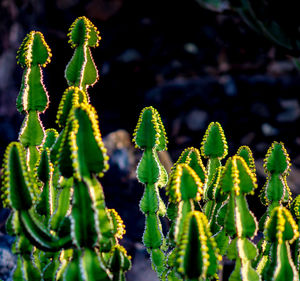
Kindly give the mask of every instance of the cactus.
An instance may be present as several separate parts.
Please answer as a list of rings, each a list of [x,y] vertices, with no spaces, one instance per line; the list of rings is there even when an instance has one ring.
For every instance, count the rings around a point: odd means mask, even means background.
[[[20,93],[17,100],[17,107],[20,112],[26,114],[19,137],[20,142],[13,142],[7,147],[3,163],[4,172],[3,176],[2,197],[6,205],[14,209],[7,225],[9,232],[18,236],[14,251],[18,254],[18,261],[13,280],[125,280],[125,273],[131,266],[130,258],[119,242],[125,232],[123,221],[115,210],[106,208],[103,190],[98,178],[108,169],[108,157],[102,140],[96,111],[89,103],[87,88],[98,80],[98,75],[89,48],[97,46],[100,38],[96,28],[86,17],[80,17],[72,25],[70,31],[70,40],[75,52],[66,70],[66,77],[70,86],[64,93],[57,114],[57,122],[62,130],[60,134],[54,129],[44,130],[38,115],[48,107],[48,96],[42,81],[42,68],[50,61],[51,53],[41,32],[31,32],[24,40],[18,53],[19,64],[25,69]]]
[[[246,194],[253,193],[253,189],[257,187],[256,178],[246,163],[246,161],[240,156],[234,156],[228,159],[222,172],[219,183],[221,190],[225,193],[229,194],[229,198],[224,204],[219,213],[218,222],[220,225],[224,225],[225,232],[233,239],[227,250],[227,258],[236,260],[235,268],[230,277],[229,280],[261,280],[259,276],[251,265],[251,261],[258,255],[257,250],[254,244],[248,239],[254,237],[257,231],[257,222],[255,217],[248,207],[246,199]],[[221,212],[223,208],[226,212]]]
[[[228,150],[227,142],[221,125],[217,122],[211,122],[208,127],[203,138],[201,145],[201,153],[204,158],[208,159],[207,168],[208,180],[207,185],[205,189],[209,187],[217,170],[221,165],[221,160],[227,156]]]
[[[24,39],[18,51],[18,55],[17,56],[18,62],[24,70],[21,87],[17,100],[17,108],[19,112],[26,114],[19,136],[20,141],[27,151],[29,168],[33,172],[39,154],[37,147],[42,144],[44,137],[44,129],[40,120],[39,114],[45,111],[48,106],[48,95],[45,87],[43,83],[42,67],[45,67],[50,61],[52,55],[49,47],[45,41],[43,36],[40,32],[32,31]]]
[[[168,237],[168,243],[170,247],[174,247],[175,243],[174,233],[175,235],[176,218],[179,216],[178,211],[179,205],[183,205],[180,203],[181,199],[178,202],[177,198],[175,199],[172,191],[173,187],[172,186],[176,181],[180,181],[182,179],[178,178],[178,170],[177,166],[180,165],[191,172],[199,184],[198,191],[192,204],[194,209],[200,209],[199,200],[200,196],[203,192],[203,186],[207,179],[207,174],[200,155],[200,151],[196,148],[190,147],[183,151],[177,161],[173,166],[171,172],[170,178],[167,188],[166,186],[167,192],[171,193],[169,200],[167,211],[167,216],[171,222],[171,226],[169,230]],[[194,175],[196,174],[199,178],[199,179]],[[181,198],[181,194],[177,195]],[[181,164],[186,164],[182,166]],[[182,222],[184,220],[182,217]]]
[[[285,148],[283,143],[279,142],[273,142],[268,151],[264,160],[264,168],[267,175],[267,179],[260,196],[262,203],[268,206],[268,210],[267,211],[260,221],[260,228],[263,228],[264,223],[274,207],[284,204],[285,205],[290,204],[291,200],[291,192],[286,179],[289,174],[290,167],[291,165],[289,156]]]
[[[178,163],[178,161],[173,170],[169,182],[166,188],[166,192],[169,197],[169,201],[174,210],[173,219],[169,214],[169,218],[172,218],[171,222],[172,224],[169,233],[169,239],[168,244],[170,253],[166,264],[167,268],[166,273],[168,280],[172,274],[175,278],[180,272],[182,267],[178,265],[177,261],[181,252],[177,250],[184,241],[185,234],[184,233],[186,229],[185,224],[190,213],[195,211],[195,206],[200,200],[203,193],[203,184],[194,170],[186,163]],[[187,253],[187,258],[192,258],[191,253]],[[168,207],[168,212],[170,212],[171,206]],[[181,272],[185,275],[190,275],[185,272]],[[191,163],[189,157],[186,161]]]
[[[97,69],[93,60],[90,48],[93,47],[97,47],[101,38],[97,29],[90,20],[85,17],[79,17],[74,21],[69,30],[68,37],[69,35],[69,42],[75,50],[73,55],[65,70],[65,76],[69,86],[74,86],[78,87],[83,90],[86,91],[88,87],[93,85],[97,82],[99,78]]]
[[[145,230],[143,236],[144,245],[150,250],[153,265],[159,276],[163,273],[164,267],[163,268],[165,254],[164,253],[164,242],[165,238],[162,232],[162,228],[159,216],[164,216],[166,212],[166,208],[160,196],[158,188],[165,186],[168,180],[168,176],[166,170],[160,162],[157,153],[167,148],[167,140],[165,130],[157,110],[152,107],[147,107],[142,110],[139,118],[137,126],[134,133],[134,141],[137,147],[143,150],[143,154],[141,159],[137,168],[137,177],[140,182],[145,185],[145,190],[142,198],[140,202],[140,210],[144,213],[146,218],[145,225]]]
[[[219,254],[219,250],[209,229],[208,221],[205,215],[198,211],[190,211],[186,217],[184,223],[183,230],[178,240],[178,246],[175,251],[177,272],[186,280],[211,280],[211,278],[217,278],[217,272],[219,268],[219,262],[222,258]]]
[[[222,165],[221,160],[226,157],[228,150],[227,142],[221,125],[217,122],[211,122],[208,127],[203,138],[201,145],[201,152],[203,157],[208,159],[207,164],[207,171],[208,175],[207,180],[204,185],[204,203],[203,210],[209,220],[210,229],[213,234],[221,251],[221,253],[224,253],[228,244],[228,237],[225,232],[223,227],[216,223],[216,219],[220,209],[223,203],[227,198],[227,194],[223,194],[220,189],[219,184],[220,177],[222,169]]]
[[[177,209],[178,209],[174,231],[174,241],[177,243],[180,236],[182,232],[185,219],[189,212],[194,211],[195,207],[195,203],[199,202],[203,193],[203,189],[202,188],[203,184],[198,176],[192,168],[186,164],[178,164],[170,178],[170,182],[166,188],[167,195],[169,196],[169,201],[178,205]]]
[[[204,200],[205,204],[204,207],[204,211],[210,221],[212,219],[212,215],[216,209],[216,203],[213,197],[215,187],[218,176],[218,170],[222,165],[221,160],[227,156],[228,150],[227,142],[221,125],[217,122],[211,122],[208,127],[203,138],[201,145],[201,153],[204,158],[208,159],[207,164],[207,180],[204,186]],[[217,210],[219,206],[218,205]]]
[[[300,207],[299,209],[300,203],[300,195],[298,195],[293,201],[291,205],[291,211],[295,218],[298,226],[298,232],[300,232]],[[299,236],[295,242],[295,248],[293,258],[294,263],[298,272],[299,272],[300,266],[300,241]]]
[[[273,209],[269,218],[266,224],[265,231],[265,235],[266,239],[270,242],[271,246],[269,252],[269,258],[263,272],[263,277],[265,281],[274,280],[299,280],[299,275],[291,257],[290,247],[288,243],[291,243],[299,237],[298,227],[293,218],[291,214],[286,208],[282,206],[278,206]]]
[[[258,232],[258,223],[253,213],[249,210],[246,195],[254,195],[257,184],[255,163],[251,149],[247,146],[241,146],[235,155],[228,159],[223,167],[220,161],[227,155],[227,143],[221,125],[215,121],[208,126],[204,136],[201,147],[202,155],[209,160],[205,169],[198,149],[191,147],[184,150],[172,168],[166,188],[166,194],[169,200],[167,211],[167,216],[170,221],[170,227],[165,244],[159,221],[152,224],[146,221],[146,228],[148,248],[153,252],[152,246],[157,243],[155,251],[160,250],[166,257],[152,254],[152,262],[161,265],[158,274],[161,280],[177,281],[182,280],[209,280],[217,278],[218,270],[222,267],[218,264],[222,259],[221,254],[235,261],[235,267],[228,280],[248,280],[252,281],[265,280],[270,280],[274,268],[279,268],[278,264],[273,255],[273,261],[268,261],[268,256],[276,254],[270,252],[273,241],[276,245],[281,242],[279,234],[276,241],[270,240],[266,230],[264,239],[260,241],[258,247],[251,240]],[[161,173],[156,152],[159,145],[161,135],[164,130],[158,130],[159,126],[155,118],[157,113],[151,106],[142,111],[137,128],[134,135],[137,146],[144,150],[143,155],[137,170],[138,179],[146,185],[146,190],[140,204],[141,209],[146,215],[152,212],[156,217],[159,213],[159,202],[161,202],[157,188],[152,188],[151,193],[149,186],[158,185]],[[272,212],[278,205],[290,203],[290,192],[286,182],[290,164],[288,155],[282,143],[274,142],[266,155],[264,166],[268,177],[260,197],[269,205],[266,214],[260,221],[263,229]],[[288,274],[289,280],[298,280],[295,276],[295,268],[290,258],[288,264],[281,271],[292,269],[293,274]],[[298,267],[299,251],[296,245],[294,258]],[[283,251],[290,257],[290,250],[286,247]],[[203,195],[205,203],[203,207],[200,200]],[[152,231],[151,236],[147,232],[151,226]],[[297,212],[297,201],[295,201],[295,212]],[[203,246],[210,241],[210,246]],[[293,230],[297,230],[293,223]],[[270,225],[266,224],[265,229]]]
[[[90,103],[88,88],[98,81],[98,72],[89,49],[98,45],[100,37],[96,28],[86,17],[79,17],[71,26],[69,35],[71,46],[76,49],[65,71],[68,87],[63,94],[57,113],[57,122],[60,132],[52,128],[45,130],[39,117],[47,108],[49,100],[43,81],[42,68],[50,62],[51,52],[41,33],[34,31],[27,35],[18,52],[18,62],[24,70],[20,92],[17,101],[17,109],[25,116],[18,140],[10,143],[6,149],[3,162],[1,198],[5,206],[10,207],[12,211],[6,225],[8,234],[18,236],[12,250],[17,256],[17,264],[12,280],[47,280],[125,281],[125,274],[131,267],[130,258],[119,242],[125,233],[125,226],[117,211],[106,207],[104,194],[100,179],[109,168],[107,152],[100,133],[97,112]],[[260,196],[267,209],[258,226],[255,216],[249,209],[246,196],[253,193],[257,186],[255,162],[250,147],[241,146],[235,155],[229,158],[223,167],[221,161],[226,157],[228,148],[223,130],[219,122],[212,122],[206,131],[200,148],[202,156],[208,160],[204,167],[199,150],[193,147],[185,149],[168,174],[159,159],[159,152],[167,149],[167,136],[158,111],[151,106],[142,109],[134,135],[134,143],[143,153],[137,168],[137,178],[146,187],[140,202],[140,209],[145,215],[145,227],[143,241],[151,257],[153,268],[161,280],[177,281],[182,280],[193,281],[217,279],[223,254],[235,261],[235,267],[228,280],[284,280],[299,281],[299,196],[292,201],[291,193],[286,180],[291,166],[289,156],[282,142],[274,142],[267,152],[264,162],[267,179]],[[170,222],[170,228],[165,238],[160,219],[166,215]],[[259,228],[264,235],[257,248],[251,240],[256,234]],[[160,196],[160,189],[165,188],[168,201],[168,209]],[[228,1],[214,1],[216,7]],[[289,211],[289,206],[298,223],[296,223]],[[294,243],[291,250],[288,243]],[[239,1],[233,4],[238,7]]]
[[[273,142],[268,151],[264,160],[264,165],[265,171],[267,175],[267,179],[265,184],[261,191],[260,198],[262,203],[268,207],[265,213],[261,218],[259,222],[259,228],[262,232],[267,227],[266,223],[270,217],[271,214],[274,208],[285,205],[285,206],[289,206],[291,202],[291,193],[287,183],[286,177],[288,176],[291,164],[289,156],[285,148],[283,143],[279,142]],[[257,271],[262,274],[265,272],[269,259],[271,243],[268,239],[261,239],[258,245],[260,254],[257,258]]]

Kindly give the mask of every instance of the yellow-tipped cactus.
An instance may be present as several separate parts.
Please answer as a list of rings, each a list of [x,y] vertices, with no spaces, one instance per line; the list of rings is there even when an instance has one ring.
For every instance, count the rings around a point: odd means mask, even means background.
[[[75,49],[74,55],[67,67],[65,74],[70,87],[64,92],[57,114],[57,122],[62,130],[60,134],[54,129],[44,130],[39,117],[40,113],[46,110],[48,103],[48,96],[42,81],[41,69],[50,61],[51,51],[40,32],[31,32],[24,40],[18,52],[18,63],[25,69],[20,92],[17,101],[17,107],[20,112],[26,114],[19,137],[20,142],[13,142],[8,146],[5,154],[2,192],[1,196],[7,206],[14,210],[6,225],[10,233],[18,236],[14,247],[18,257],[17,267],[13,276],[13,280],[97,280],[102,281],[125,280],[125,273],[131,266],[130,258],[124,248],[118,244],[125,232],[125,227],[117,211],[106,208],[103,190],[98,178],[109,168],[107,155],[101,135],[96,110],[90,105],[86,89],[98,80],[98,74],[90,52],[90,47],[96,47],[100,38],[99,33],[94,25],[84,16],[74,22],[70,29],[70,43]]]
[[[159,193],[159,187],[165,186],[167,184],[168,178],[167,172],[161,163],[158,157],[158,152],[167,149],[167,140],[166,133],[159,114],[153,107],[146,107],[141,112],[134,134],[134,141],[137,147],[143,150],[143,154],[137,168],[137,177],[139,181],[145,185],[145,190],[142,198],[140,202],[140,209],[145,215],[145,230],[143,236],[143,243],[149,250],[151,254],[152,262],[154,268],[157,272],[159,276],[163,274],[165,257],[164,248],[164,236],[162,232],[162,228],[159,216],[164,216],[167,211]]]
[[[198,211],[192,211],[185,218],[183,230],[179,238],[178,247],[175,251],[177,272],[186,280],[209,280],[214,277],[217,277],[217,273],[219,268],[219,263],[222,258],[219,254],[219,250],[215,241],[209,229],[208,221],[205,215]]]
[[[68,33],[70,46],[75,49],[73,56],[67,66],[65,72],[65,76],[70,87],[71,86],[76,86],[85,91],[86,91],[88,87],[93,85],[97,82],[99,78],[97,69],[92,56],[90,48],[93,47],[97,47],[101,38],[97,29],[90,20],[83,16],[76,19],[71,26]]]
[[[289,245],[289,243],[293,243],[299,236],[299,231],[298,227],[291,214],[285,207],[279,206],[272,210],[270,217],[266,222],[265,233],[266,238],[271,244],[269,255],[270,258],[268,259],[263,271],[263,276],[265,281],[274,280],[299,280],[299,274],[293,262]]]
[[[291,192],[286,179],[289,174],[291,164],[290,163],[290,158],[282,142],[273,142],[268,151],[265,157],[264,162],[264,168],[267,175],[267,179],[265,184],[261,191],[260,197],[263,204],[267,205],[268,209],[264,216],[260,219],[260,228],[262,228],[265,222],[273,208],[280,205],[288,205],[291,201]]]
[[[203,138],[201,145],[201,152],[203,157],[208,159],[207,167],[208,179],[208,186],[213,178],[215,174],[217,169],[221,164],[220,160],[226,157],[228,150],[227,142],[225,136],[224,132],[221,126],[218,122],[211,122],[208,127]]]

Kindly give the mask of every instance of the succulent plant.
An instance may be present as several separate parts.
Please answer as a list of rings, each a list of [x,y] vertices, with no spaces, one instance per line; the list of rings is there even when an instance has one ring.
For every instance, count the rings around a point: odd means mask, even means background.
[[[234,156],[228,159],[222,172],[219,184],[223,193],[227,193],[229,195],[228,199],[224,202],[223,206],[220,210],[218,216],[217,221],[220,225],[224,225],[225,232],[230,236],[232,240],[227,250],[227,255],[229,259],[236,260],[235,268],[230,277],[229,280],[262,280],[250,263],[254,260],[258,253],[255,245],[248,239],[255,237],[258,227],[257,222],[255,217],[249,209],[246,199],[246,194],[253,193],[253,189],[257,187],[256,178],[248,166],[245,160],[240,156]]]
[[[186,217],[184,223],[183,230],[180,235],[178,242],[178,246],[175,251],[176,261],[176,268],[178,272],[184,280],[210,280],[213,278],[217,278],[217,272],[219,268],[219,263],[222,258],[219,254],[219,250],[210,230],[207,218],[204,214],[198,211],[190,211]]]
[[[269,218],[266,223],[265,232],[264,230],[266,239],[270,242],[269,257],[262,273],[264,280],[299,280],[299,274],[295,266],[291,257],[291,253],[289,243],[291,243],[299,237],[299,232],[298,227],[291,214],[286,208],[282,206],[278,206],[273,209]]]
[[[167,172],[161,163],[158,157],[158,152],[167,149],[167,140],[165,130],[158,112],[152,107],[147,107],[142,110],[139,118],[137,126],[134,133],[134,141],[137,147],[143,150],[143,154],[137,168],[137,177],[140,182],[145,185],[145,190],[142,198],[140,202],[140,209],[145,215],[145,230],[143,236],[143,243],[148,248],[151,255],[153,266],[160,276],[163,272],[165,255],[164,250],[164,240],[165,240],[159,216],[164,216],[166,213],[166,209],[164,203],[161,198],[159,192],[159,187],[163,187],[167,184],[168,178]]]
[[[13,142],[7,147],[3,163],[4,172],[3,177],[2,200],[14,210],[7,224],[8,231],[18,237],[15,246],[15,251],[18,255],[17,267],[14,274],[14,280],[125,280],[125,273],[131,266],[130,258],[119,242],[125,232],[123,221],[115,210],[106,208],[104,193],[99,179],[108,168],[108,156],[102,140],[96,111],[89,103],[87,88],[98,80],[98,74],[90,52],[90,47],[96,47],[100,38],[96,28],[86,17],[79,17],[72,25],[70,31],[70,41],[75,52],[66,70],[66,77],[70,86],[64,93],[57,113],[57,122],[62,130],[59,135],[55,129],[44,130],[38,115],[47,108],[48,96],[42,81],[41,67],[46,66],[52,54],[41,32],[31,32],[24,40],[18,53],[19,63],[25,70],[17,105],[18,110],[26,115],[19,137],[20,142]]]

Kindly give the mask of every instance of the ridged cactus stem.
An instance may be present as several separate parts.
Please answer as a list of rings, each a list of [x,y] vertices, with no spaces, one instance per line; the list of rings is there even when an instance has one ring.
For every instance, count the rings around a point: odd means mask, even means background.
[[[26,36],[19,49],[17,59],[21,67],[25,69],[22,81],[21,89],[17,99],[17,108],[21,113],[26,114],[20,133],[19,139],[23,146],[27,148],[27,164],[31,172],[34,173],[35,164],[39,157],[38,145],[39,147],[41,145],[44,138],[44,130],[40,120],[39,114],[45,111],[48,106],[48,97],[46,89],[43,83],[42,67],[45,67],[50,61],[52,55],[49,47],[45,41],[43,36],[40,32],[32,31]]]
[[[210,232],[207,219],[205,215],[198,211],[192,211],[185,218],[183,229],[179,237],[177,244],[177,248],[174,250],[175,254],[175,268],[178,274],[185,280],[211,280],[216,277],[217,272],[219,268],[219,262],[221,258],[219,251],[216,246],[216,243]]]
[[[20,223],[27,236],[31,243],[40,249],[46,251],[57,251],[63,248],[67,248],[71,246],[72,243],[70,235],[63,238],[54,237],[54,236],[47,232],[47,230],[41,227],[27,210],[20,210],[19,213],[19,217]]]
[[[292,259],[290,249],[289,243],[293,243],[299,236],[298,227],[289,211],[285,207],[280,206],[273,209],[270,216],[266,222],[265,235],[266,239],[270,242],[269,258],[264,268],[262,273],[264,280],[268,281],[273,280],[288,280],[299,281],[299,276]]]
[[[204,189],[204,200],[207,200],[206,195],[206,190],[209,186],[215,175],[218,169],[221,165],[221,160],[226,156],[228,152],[228,148],[226,139],[223,130],[221,126],[218,122],[211,122],[208,127],[203,138],[201,145],[201,152],[203,157],[208,159],[206,171],[207,169],[208,177],[207,183]]]
[[[164,237],[160,220],[159,216],[160,202],[161,198],[160,198],[158,189],[157,184],[145,184],[145,191],[143,196],[140,202],[140,207],[141,211],[145,214],[145,229],[143,237],[143,242],[145,246],[149,249],[154,267],[158,274],[161,275],[163,269],[164,259],[164,252],[160,251],[164,241]]]
[[[269,216],[273,209],[278,206],[290,204],[291,200],[291,192],[286,179],[289,174],[291,164],[289,156],[282,142],[273,142],[268,151],[264,160],[264,168],[267,175],[267,179],[265,184],[260,195],[262,203],[268,206],[268,208],[265,214],[260,221],[260,228],[262,228],[266,220]]]
[[[168,265],[170,269],[169,275],[176,272],[176,261],[173,260],[172,256],[176,255],[176,250],[179,246],[181,238],[185,229],[185,222],[190,213],[195,211],[195,205],[199,202],[203,193],[203,184],[199,177],[196,173],[189,165],[184,163],[181,163],[176,165],[171,174],[169,182],[166,188],[166,192],[169,197],[169,201],[173,204],[177,205],[177,212],[174,216],[173,225],[175,226],[169,229],[175,233],[169,233],[169,239],[173,239],[175,241],[169,241],[169,245],[172,251],[171,257],[168,261]],[[172,245],[175,245],[175,249],[173,249]]]
[[[224,228],[226,232],[232,239],[232,240],[227,250],[227,255],[229,259],[235,260],[235,268],[230,277],[229,280],[244,280],[257,281],[262,279],[252,266],[252,261],[258,254],[256,246],[248,239],[255,237],[257,230],[257,222],[255,217],[248,207],[246,196],[249,192],[251,194],[257,186],[255,176],[248,166],[245,160],[240,156],[234,156],[228,159],[222,172],[219,183],[221,190],[229,195],[228,200],[224,202],[224,205],[220,211],[218,221],[220,225],[224,224]]]
[[[292,202],[290,208],[291,212],[296,220],[298,228],[298,232],[300,233],[300,195],[297,195],[293,201]],[[298,237],[296,241],[294,243],[294,251],[293,260],[296,267],[299,273],[300,265],[300,237]]]
[[[123,272],[122,277],[127,269],[128,270],[130,266],[130,262],[125,250],[120,246],[121,251],[114,254],[115,248],[125,232],[123,222],[115,210],[106,209],[103,190],[97,176],[101,177],[108,168],[108,157],[100,134],[97,116],[94,108],[90,105],[86,103],[81,103],[73,106],[70,110],[68,115],[59,150],[58,164],[60,172],[64,177],[73,179],[73,195],[71,217],[71,233],[73,244],[79,249],[79,253],[73,250],[73,256],[71,262],[66,268],[63,274],[67,280],[72,280],[73,276],[78,276],[78,271],[84,280],[90,280],[94,274],[101,276],[105,280],[112,277],[112,270],[116,270],[110,267],[109,263],[115,255],[126,261],[126,266],[122,263],[118,265]],[[99,252],[95,249],[99,246]],[[103,259],[107,259],[106,263]]]
[[[33,261],[33,252],[34,248],[29,241],[22,230],[18,216],[18,211],[13,212],[10,218],[7,223],[7,229],[10,234],[17,235],[17,238],[13,246],[13,251],[17,256],[17,265],[15,270],[13,274],[13,280],[28,280],[31,276],[37,280],[41,279],[41,273],[36,266]],[[12,231],[13,229],[13,233],[11,233]]]
[[[67,66],[65,72],[65,77],[70,87],[71,86],[78,86],[81,90],[86,91],[88,87],[93,85],[97,82],[99,78],[97,69],[91,54],[90,47],[97,47],[101,38],[97,29],[90,20],[83,16],[76,19],[71,26],[69,30],[69,42],[71,45],[71,47],[75,49],[73,56]]]
[[[220,175],[222,170],[222,165],[221,160],[225,158],[228,152],[228,148],[227,143],[224,132],[221,126],[218,122],[211,122],[208,127],[203,138],[201,145],[201,152],[203,157],[207,159],[207,179],[204,185],[204,196],[203,194],[204,203],[203,210],[209,220],[210,229],[215,236],[218,246],[223,254],[226,249],[226,246],[229,239],[224,230],[223,225],[218,225],[217,220],[218,214],[221,208],[223,203],[229,195],[227,194],[223,194],[220,189],[219,186]]]
[[[218,182],[220,178],[221,166],[222,168],[221,160],[227,156],[228,150],[227,142],[221,125],[217,122],[211,122],[208,127],[203,138],[201,145],[201,153],[204,158],[208,159],[206,168],[207,172],[207,178],[204,184],[204,196],[203,194],[204,204],[203,209],[210,222],[210,228],[213,234],[217,234],[219,232],[216,238],[219,247],[223,254],[224,245],[226,245],[228,238],[225,234],[224,228],[216,223],[216,219],[219,211],[221,209],[222,203],[226,198],[228,196],[220,193],[220,190],[218,190]]]
[[[165,239],[162,228],[159,216],[164,216],[167,211],[159,193],[159,187],[165,186],[168,180],[168,177],[166,172],[158,157],[158,151],[166,150],[167,141],[165,132],[159,113],[152,107],[147,107],[142,110],[139,118],[137,126],[134,133],[134,141],[137,147],[143,150],[143,154],[137,169],[137,178],[146,187],[142,198],[140,202],[140,209],[145,215],[145,229],[143,237],[143,243],[148,248],[151,255],[152,264],[161,279],[164,269],[165,256],[164,249],[164,243]]]
[[[207,185],[211,184],[212,181],[218,169],[221,166],[221,162],[219,158],[209,158],[207,162],[207,166],[206,168],[208,172],[208,174]]]
[[[220,188],[219,183],[223,168],[224,167],[220,166],[214,176],[213,179],[206,190],[206,194],[207,202],[204,207],[204,212],[208,218],[209,220],[210,228],[213,234],[215,234],[224,228],[221,226],[217,223],[217,217],[220,210],[222,206],[224,201],[228,198],[228,194],[224,194]]]

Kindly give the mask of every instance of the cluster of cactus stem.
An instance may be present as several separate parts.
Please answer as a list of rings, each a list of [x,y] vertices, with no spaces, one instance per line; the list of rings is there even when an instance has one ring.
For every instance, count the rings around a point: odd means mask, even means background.
[[[216,280],[222,277],[222,269],[224,265],[224,257],[234,262],[235,266],[229,277],[230,281],[244,280],[251,281],[287,280],[292,281],[299,280],[299,237],[300,195],[293,200],[287,181],[291,163],[287,152],[282,142],[273,142],[266,154],[264,164],[267,182],[260,189],[260,202],[267,207],[264,215],[258,220],[250,209],[247,200],[247,195],[254,195],[258,188],[255,163],[251,150],[248,146],[241,146],[236,153],[222,162],[228,154],[227,142],[221,125],[217,122],[210,123],[206,131],[199,149],[192,147],[185,149],[172,167],[170,175],[167,175],[157,156],[161,150],[166,149],[166,133],[157,110],[152,107],[146,107],[141,112],[133,139],[137,147],[144,152],[137,168],[137,178],[146,187],[140,203],[140,209],[146,216],[143,242],[151,257],[153,269],[157,272],[159,279],[172,281],[183,280],[193,281]],[[163,232],[160,219],[163,215],[168,218],[170,229]],[[160,189],[164,187],[168,202],[163,203],[160,196]],[[206,159],[206,165],[203,164],[202,158]],[[259,242],[254,243],[254,236]]]
[[[13,209],[6,225],[8,234],[17,236],[13,249],[17,257],[17,264],[12,280],[53,280],[120,281],[125,280],[125,273],[131,266],[130,258],[119,242],[125,232],[123,221],[115,210],[106,208],[103,189],[99,180],[108,169],[108,156],[99,129],[97,113],[90,103],[88,88],[98,81],[98,72],[92,57],[90,48],[97,47],[101,38],[97,29],[86,17],[79,17],[71,26],[68,36],[74,53],[64,72],[68,87],[63,94],[57,114],[58,131],[52,128],[45,130],[39,116],[48,108],[49,99],[43,80],[42,69],[50,62],[51,52],[41,32],[33,31],[26,36],[18,52],[18,62],[24,70],[20,92],[17,99],[17,110],[25,115],[18,140],[9,144],[6,150],[3,162],[1,197],[3,205]],[[228,153],[227,141],[221,125],[216,121],[209,124],[200,147],[190,147],[184,150],[168,174],[160,161],[159,154],[167,149],[168,140],[160,115],[152,106],[142,109],[134,135],[134,143],[143,153],[137,168],[137,178],[146,187],[140,202],[140,209],[145,216],[145,228],[142,240],[150,255],[153,267],[160,280],[176,281],[180,280],[193,281],[217,280],[224,264],[224,257],[234,261],[235,266],[229,278],[230,281],[245,280],[253,281],[266,280],[299,280],[300,252],[299,226],[300,212],[300,195],[293,199],[287,181],[291,164],[287,151],[282,142],[274,142],[266,153],[264,164],[266,183],[260,190],[260,201],[267,207],[264,215],[258,220],[250,210],[247,201],[247,195],[254,195],[258,186],[254,159],[249,146],[241,146],[235,154],[225,160]],[[161,220],[163,216],[167,218],[170,226],[168,230],[163,229]],[[257,245],[252,241],[259,231],[261,237]],[[164,202],[160,193],[164,190],[169,202]]]
[[[18,62],[24,70],[21,89],[17,99],[17,109],[25,116],[18,140],[9,144],[4,155],[1,196],[4,206],[11,208],[12,212],[7,222],[7,233],[17,236],[13,249],[17,257],[17,266],[13,274],[13,280],[79,280],[94,281],[125,280],[125,272],[131,267],[131,261],[125,250],[119,243],[125,232],[125,225],[115,209],[107,209],[102,187],[99,179],[108,168],[108,156],[99,129],[97,113],[89,102],[88,87],[97,82],[98,74],[90,49],[97,46],[101,38],[97,29],[86,17],[80,17],[75,20],[69,31],[69,42],[74,49],[74,53],[65,70],[65,76],[69,87],[64,92],[58,109],[57,120],[60,132],[53,128],[45,130],[39,116],[48,106],[49,99],[43,80],[42,69],[50,62],[51,52],[41,32],[32,31],[28,34],[21,45],[17,55]]]

